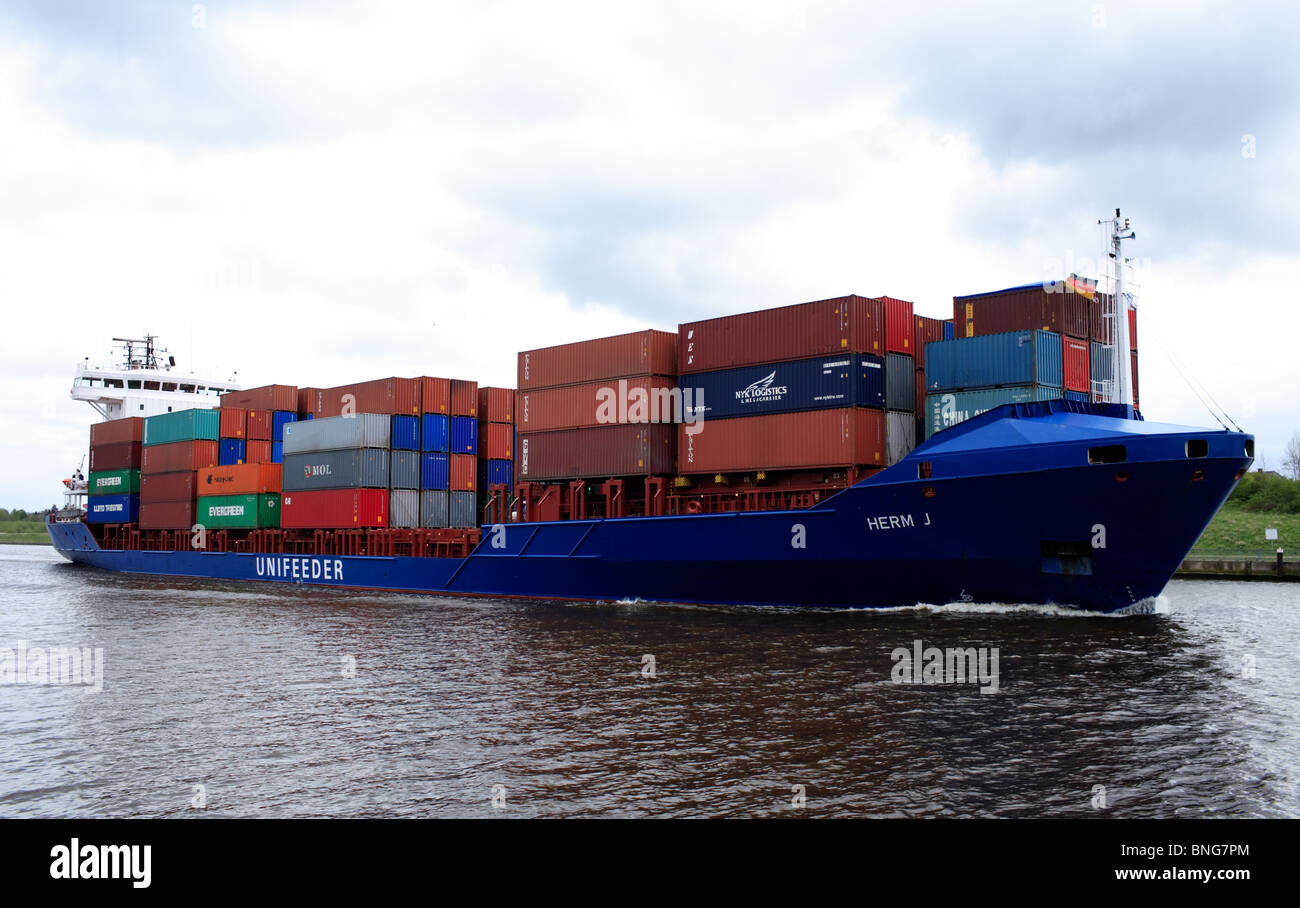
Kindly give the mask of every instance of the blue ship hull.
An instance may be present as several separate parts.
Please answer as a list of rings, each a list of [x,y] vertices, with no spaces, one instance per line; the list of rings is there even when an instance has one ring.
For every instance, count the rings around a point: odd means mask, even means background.
[[[1252,435],[1146,423],[1128,408],[1058,401],[1003,406],[936,435],[902,461],[807,510],[486,525],[480,545],[465,558],[334,556],[104,550],[83,523],[47,523],[55,549],[72,561],[119,572],[468,596],[853,608],[970,602],[1056,604],[1106,612],[1157,597],[1254,458]]]

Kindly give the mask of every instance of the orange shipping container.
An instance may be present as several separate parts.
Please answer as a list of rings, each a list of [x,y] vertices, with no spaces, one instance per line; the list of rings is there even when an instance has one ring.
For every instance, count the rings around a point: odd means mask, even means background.
[[[248,440],[246,443],[245,458],[245,463],[252,464],[267,462],[271,462],[273,454],[272,449],[272,442],[263,440]]]
[[[246,438],[250,441],[273,441],[273,411],[266,409],[251,409],[247,411],[246,426]]]
[[[297,407],[299,390],[296,386],[268,385],[255,388],[232,392],[220,396],[221,407],[232,407],[292,411]]]
[[[861,408],[843,408],[704,421],[698,435],[687,435],[685,425],[678,427],[678,471],[683,474],[717,473],[852,466],[885,466],[885,413],[880,410]]]
[[[247,411],[243,408],[233,406],[220,408],[219,433],[222,439],[245,439]]]
[[[454,416],[476,416],[478,411],[478,387],[477,382],[453,379],[450,383],[450,413]]]
[[[1063,377],[1065,390],[1091,393],[1090,372],[1090,352],[1091,346],[1089,341],[1066,336],[1063,340]]]
[[[495,423],[511,423],[514,419],[514,397],[515,393],[513,389],[490,387],[480,387],[478,391],[479,400],[478,411],[478,418],[484,422]]]
[[[513,460],[514,426],[506,423],[479,423],[479,452],[484,458],[492,459]]]
[[[451,399],[451,381],[445,378],[429,377],[422,377],[418,380],[421,384],[421,413],[444,414],[449,414]]]
[[[208,496],[215,495],[281,493],[282,466],[275,463],[246,463],[248,464],[219,466],[200,470],[198,474],[198,493]]]
[[[417,379],[392,377],[325,389],[317,389],[307,398],[315,418],[335,417],[341,415],[345,405],[350,406],[350,412],[405,415],[420,415],[422,383]]]
[[[673,412],[670,391],[678,386],[677,381],[672,377],[644,376],[554,388],[519,392],[517,421],[520,431],[532,432],[620,423],[680,422],[683,414]]]
[[[646,374],[675,375],[677,371],[677,336],[670,332],[646,330],[633,333],[520,352],[518,356],[518,389],[523,390],[567,385]]]
[[[451,454],[450,459],[450,491],[475,491],[477,482],[477,459],[475,455],[459,454]]]

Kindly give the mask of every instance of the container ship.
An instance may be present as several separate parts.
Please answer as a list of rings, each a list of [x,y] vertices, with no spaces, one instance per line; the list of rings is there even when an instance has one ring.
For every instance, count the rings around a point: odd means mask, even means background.
[[[518,353],[516,388],[482,387],[469,378],[389,377],[329,388],[270,385],[251,389],[160,379],[155,362],[128,363],[111,388],[76,386],[108,418],[90,427],[89,479],[68,489],[69,506],[46,521],[54,548],[71,562],[128,573],[498,598],[860,608],[963,602],[1052,604],[1102,612],[1138,607],[1157,596],[1253,460],[1254,438],[1243,432],[1158,424],[1143,420],[1137,395],[1137,312],[1123,281],[1121,243],[1133,235],[1117,210],[1110,229],[1115,271],[1104,289],[1076,277],[953,298],[952,319],[921,317],[907,299],[850,295]]]

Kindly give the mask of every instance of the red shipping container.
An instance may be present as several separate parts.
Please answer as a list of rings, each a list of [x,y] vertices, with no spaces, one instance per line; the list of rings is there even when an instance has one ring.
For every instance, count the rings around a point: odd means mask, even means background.
[[[1040,283],[1005,290],[954,298],[954,315],[957,337],[977,336],[1033,329],[1043,329],[1069,336],[1087,339],[1090,335],[1090,301],[1085,295],[1071,291],[1063,282],[1054,282],[1046,288]]]
[[[514,433],[514,426],[506,423],[492,423],[480,422],[478,441],[480,455],[486,459],[513,459]]]
[[[141,529],[189,529],[196,524],[197,508],[195,499],[183,500],[153,501],[147,502],[141,500],[139,525]]]
[[[1091,393],[1090,372],[1090,341],[1071,337],[1063,337],[1063,372],[1065,389],[1087,393]]]
[[[247,410],[239,407],[223,407],[219,411],[219,434],[221,438],[238,439],[245,438],[247,415]]]
[[[669,424],[647,425],[625,424],[545,432],[519,434],[516,468],[518,480],[604,479],[621,476],[667,474],[675,472],[676,458],[677,426]]]
[[[475,491],[477,483],[477,456],[469,454],[450,454],[450,491]]]
[[[427,377],[422,377],[418,380],[421,384],[421,409],[423,413],[449,414],[451,405],[451,380],[445,378]]]
[[[296,410],[297,414],[300,418],[313,413],[313,407],[316,393],[321,389],[311,387],[304,387],[298,389],[296,397]]]
[[[316,418],[333,417],[343,414],[345,404],[350,405],[349,411],[355,413],[397,414],[421,415],[420,401],[422,384],[418,379],[393,377],[324,389],[317,389],[309,396],[310,410]]]
[[[478,382],[452,379],[450,383],[450,413],[454,416],[476,416],[478,412]]]
[[[1137,334],[1137,311],[1135,307],[1130,307],[1128,314],[1129,322],[1129,332],[1130,350],[1134,352],[1138,351]]]
[[[478,418],[483,421],[490,423],[512,423],[514,419],[514,399],[515,393],[513,389],[490,387],[479,387],[478,392],[479,399]]]
[[[885,306],[881,300],[855,296],[842,297],[683,324],[679,327],[678,344],[679,372],[685,374],[849,352],[885,354]],[[637,374],[646,374],[651,370],[640,370]]]
[[[617,422],[666,422],[681,421],[680,400],[674,410],[665,392],[678,387],[675,377],[644,377],[620,379],[554,388],[523,391],[519,392],[517,423],[519,430],[531,432],[602,425]],[[619,412],[620,401],[626,409],[621,419]]]
[[[914,316],[914,336],[915,350],[914,357],[918,368],[923,369],[926,343],[944,340],[944,321],[923,316]]]
[[[90,448],[89,471],[97,471],[140,468],[142,459],[142,445],[140,441],[130,441],[119,443],[94,445]]]
[[[246,437],[248,441],[273,441],[273,411],[266,409],[248,409],[246,420]]]
[[[218,465],[219,445],[217,441],[207,440],[192,440],[150,446],[142,450],[141,467],[143,473],[164,473],[188,470],[192,471]]]
[[[288,493],[282,496],[281,526],[287,528],[342,528],[387,527],[389,518],[389,493],[387,489],[308,490]]]
[[[240,465],[226,465],[200,470],[197,475],[198,488],[204,496],[245,494],[280,493],[282,485],[282,465],[274,463],[248,463]]]
[[[92,424],[90,428],[90,443],[91,447],[132,442],[142,442],[144,419],[137,417],[126,417]]]
[[[198,487],[197,472],[190,470],[173,472],[142,474],[140,485],[141,502],[153,502],[191,500],[197,497]]]
[[[250,440],[246,442],[245,462],[251,464],[271,462],[273,454],[272,442],[263,440]]]
[[[885,311],[884,317],[887,352],[896,352],[914,355],[915,344],[914,331],[914,303],[886,296],[879,298],[884,305]]]
[[[299,390],[296,386],[278,385],[269,385],[223,394],[220,398],[222,408],[233,407],[248,409],[258,409],[288,411],[295,411],[298,407]]]
[[[677,371],[677,336],[670,332],[645,330],[637,332],[520,352],[518,356],[518,389],[523,390],[559,386],[645,374],[675,375]]]
[[[885,466],[885,411],[862,408],[842,408],[705,421],[701,433],[687,436],[685,425],[679,426],[678,450],[679,472],[685,474],[744,472],[760,470],[807,469],[863,465]]]

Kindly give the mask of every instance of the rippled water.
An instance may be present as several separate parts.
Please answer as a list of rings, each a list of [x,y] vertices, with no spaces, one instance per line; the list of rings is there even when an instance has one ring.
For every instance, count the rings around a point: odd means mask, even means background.
[[[863,816],[1300,816],[1300,677],[1292,668],[1300,640],[1300,585],[1175,581],[1157,614],[1121,617],[1066,615],[1043,609],[976,607],[840,613],[613,604],[571,605],[328,592],[311,589],[126,577],[64,563],[46,547],[0,546],[0,647],[102,646],[105,681],[100,694],[65,685],[0,684],[0,816],[189,816],[200,784],[209,816],[767,816],[788,814]],[[1000,690],[985,696],[975,684],[905,685],[891,682],[891,651],[919,640],[937,647],[998,647]],[[654,656],[654,678],[643,677],[645,655]]]

